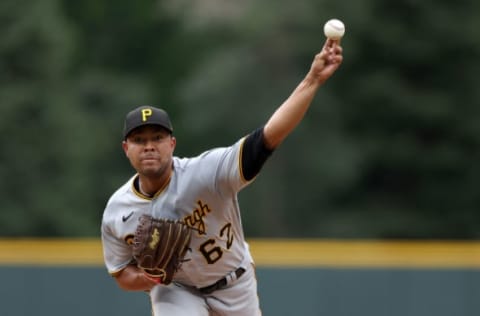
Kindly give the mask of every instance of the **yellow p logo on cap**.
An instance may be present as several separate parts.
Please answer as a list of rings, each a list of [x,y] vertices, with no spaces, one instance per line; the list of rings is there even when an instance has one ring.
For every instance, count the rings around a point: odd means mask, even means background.
[[[143,109],[141,110],[142,116],[142,120],[143,122],[147,121],[148,117],[152,115],[152,110],[150,109]]]

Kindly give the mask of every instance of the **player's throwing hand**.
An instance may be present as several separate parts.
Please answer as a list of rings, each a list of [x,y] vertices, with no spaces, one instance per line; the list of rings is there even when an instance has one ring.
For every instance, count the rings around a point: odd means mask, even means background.
[[[327,80],[336,70],[339,67],[343,60],[343,56],[342,54],[343,50],[340,44],[339,40],[327,39],[321,51],[315,57],[313,62],[309,74],[306,76],[313,80],[314,80],[321,84]]]

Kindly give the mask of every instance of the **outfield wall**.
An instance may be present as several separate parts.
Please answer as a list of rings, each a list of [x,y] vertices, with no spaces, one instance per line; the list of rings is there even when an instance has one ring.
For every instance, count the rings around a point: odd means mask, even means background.
[[[286,316],[309,315],[348,316],[476,316],[480,315],[480,242],[403,242],[292,240],[250,240],[251,248],[257,263],[257,276],[259,283],[259,293],[264,315]],[[118,289],[103,267],[99,240],[0,240],[0,316],[63,316],[150,315],[149,301],[146,293],[126,292]]]

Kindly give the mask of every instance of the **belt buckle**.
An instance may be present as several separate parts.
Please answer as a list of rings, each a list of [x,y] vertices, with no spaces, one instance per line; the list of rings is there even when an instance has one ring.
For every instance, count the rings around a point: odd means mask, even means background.
[[[227,277],[223,277],[213,284],[202,288],[197,289],[203,294],[210,294],[217,290],[219,290],[223,288],[228,284]],[[236,279],[239,279],[246,271],[244,268],[240,267],[234,271],[234,273],[236,277]]]

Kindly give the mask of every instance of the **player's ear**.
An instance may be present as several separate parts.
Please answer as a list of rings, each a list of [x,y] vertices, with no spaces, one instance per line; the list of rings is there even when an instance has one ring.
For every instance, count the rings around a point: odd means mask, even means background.
[[[122,141],[122,148],[126,156],[128,157],[128,143],[126,141]]]
[[[176,138],[173,136],[171,136],[171,142],[172,150],[175,149],[176,145]]]

